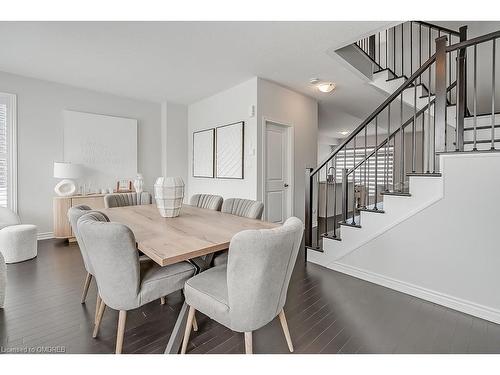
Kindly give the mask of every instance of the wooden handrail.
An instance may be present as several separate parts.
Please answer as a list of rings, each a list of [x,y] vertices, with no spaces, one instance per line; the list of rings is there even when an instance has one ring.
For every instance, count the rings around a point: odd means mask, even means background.
[[[454,30],[448,28],[433,24],[423,21],[412,21],[414,22],[422,25],[427,27],[431,29],[439,30],[446,34],[451,34],[458,37],[460,36],[460,33]]]
[[[497,31],[487,34],[471,39],[451,45],[450,45],[446,47],[446,51],[447,53],[460,49],[479,44],[492,40],[499,38],[500,38],[500,31]]]

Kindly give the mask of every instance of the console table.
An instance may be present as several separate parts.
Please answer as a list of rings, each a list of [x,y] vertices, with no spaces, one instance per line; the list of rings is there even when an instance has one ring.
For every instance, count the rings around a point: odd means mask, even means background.
[[[87,195],[77,195],[66,197],[53,197],[53,229],[55,238],[65,238],[71,241],[75,240],[67,214],[69,208],[78,205],[86,205],[93,209],[104,209],[104,194],[91,194]]]

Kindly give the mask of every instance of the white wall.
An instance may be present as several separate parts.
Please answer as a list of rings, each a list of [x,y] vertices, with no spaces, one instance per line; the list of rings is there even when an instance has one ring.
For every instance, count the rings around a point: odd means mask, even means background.
[[[304,218],[305,176],[305,168],[310,167],[315,167],[317,163],[318,135],[318,105],[316,100],[281,86],[275,83],[258,78],[258,87],[257,117],[259,122],[258,133],[258,139],[262,140],[262,133],[265,119],[293,126],[294,132],[294,215],[302,219]],[[262,142],[260,140],[258,148],[259,161],[258,166],[258,196],[261,201],[263,196],[262,173]]]
[[[364,119],[351,115],[332,103],[320,103],[318,110],[318,139],[320,140],[325,137],[328,138],[343,138],[347,136],[339,133],[346,131],[350,133],[352,131],[361,124]]]
[[[253,78],[236,86],[204,99],[188,106],[188,198],[197,193],[219,194],[225,198],[235,197],[251,199],[258,199],[257,192],[257,172],[258,172],[256,151],[257,147],[257,120],[256,116],[249,118],[248,114],[250,105],[257,105],[257,78]],[[194,131],[212,128],[240,121],[245,121],[244,147],[245,151],[244,158],[244,179],[234,179],[196,178],[192,176],[192,135]]]
[[[441,162],[444,181],[444,198],[424,210],[412,216],[366,244],[361,246],[328,267],[383,285],[477,316],[500,323],[500,294],[496,291],[500,281],[498,269],[500,258],[497,235],[499,226],[497,194],[500,183],[500,174],[495,172],[500,169],[500,155],[494,153],[441,155]]]
[[[53,162],[63,159],[63,109],[133,118],[138,120],[138,164],[139,172],[143,173],[147,190],[151,190],[155,178],[161,173],[160,144],[160,104],[115,96],[25,77],[0,72],[0,91],[17,94],[18,122],[18,209],[23,222],[36,224],[40,233],[52,232],[52,198],[55,194],[53,188],[57,181],[53,176]]]
[[[163,102],[162,107],[162,174],[166,176],[181,176],[187,186],[188,180],[188,119],[187,106],[169,102]]]
[[[317,131],[318,127],[317,102],[313,99],[268,81],[255,77],[236,86],[188,106],[188,196],[198,193],[220,194],[225,198],[234,197],[262,200],[263,196],[262,189],[262,131],[265,119],[293,126],[295,142],[294,147],[294,214],[300,217],[304,216],[304,175],[306,167],[315,167],[317,160]],[[192,177],[192,131],[202,130],[238,121],[245,121],[245,150],[244,161],[245,167],[243,180],[232,180],[201,178]],[[249,118],[249,109],[252,105],[256,106],[255,116]]]
[[[333,147],[341,143],[342,139],[332,137],[322,134],[318,133],[318,154],[317,159],[318,163],[325,159],[329,156],[332,151],[332,147]]]

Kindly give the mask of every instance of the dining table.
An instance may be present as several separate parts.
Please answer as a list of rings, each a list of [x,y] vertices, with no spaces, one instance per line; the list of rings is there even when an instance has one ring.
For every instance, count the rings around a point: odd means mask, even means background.
[[[138,249],[155,262],[162,267],[180,262],[187,261],[194,265],[197,273],[202,272],[210,267],[214,253],[223,250],[229,249],[231,238],[240,231],[258,229],[271,229],[279,226],[280,224],[238,216],[213,210],[201,208],[185,204],[181,208],[179,216],[171,218],[162,217],[154,204],[109,208],[99,210],[107,215],[112,222],[117,222],[127,225],[132,231],[136,239]],[[187,319],[188,307],[184,301],[166,347],[165,353],[174,354],[179,352]]]

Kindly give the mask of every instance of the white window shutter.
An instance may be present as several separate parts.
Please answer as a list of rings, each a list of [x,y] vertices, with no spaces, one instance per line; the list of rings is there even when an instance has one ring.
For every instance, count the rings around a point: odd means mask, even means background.
[[[0,206],[4,207],[8,207],[9,198],[8,196],[9,172],[8,133],[8,114],[9,112],[6,104],[0,104]]]

